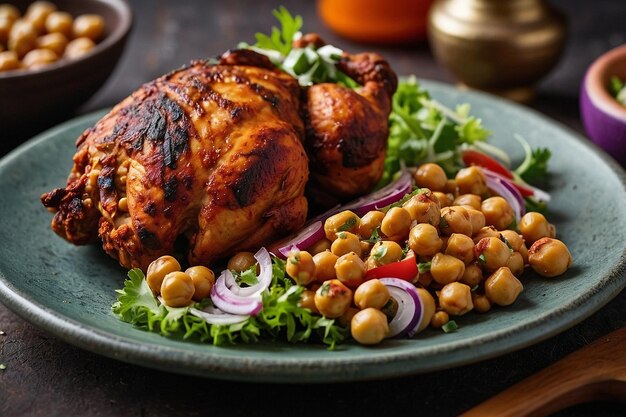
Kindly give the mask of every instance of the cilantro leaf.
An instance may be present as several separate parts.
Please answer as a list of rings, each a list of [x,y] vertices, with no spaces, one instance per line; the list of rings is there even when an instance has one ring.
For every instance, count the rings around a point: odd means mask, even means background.
[[[515,172],[523,179],[528,182],[533,182],[545,180],[548,175],[547,168],[549,160],[551,156],[551,151],[547,148],[537,148],[532,151],[529,163],[522,166],[523,169],[517,169]]]
[[[273,14],[280,23],[280,28],[273,26],[269,36],[258,32],[255,36],[257,42],[254,46],[261,49],[273,50],[279,52],[285,57],[292,50],[292,43],[302,26],[303,22],[300,15],[292,16],[284,6],[280,6],[277,10],[273,10]]]
[[[256,270],[257,267],[256,264],[251,267],[243,272],[234,274],[236,282],[240,285],[244,284],[248,286],[252,286],[258,283],[258,280]]]

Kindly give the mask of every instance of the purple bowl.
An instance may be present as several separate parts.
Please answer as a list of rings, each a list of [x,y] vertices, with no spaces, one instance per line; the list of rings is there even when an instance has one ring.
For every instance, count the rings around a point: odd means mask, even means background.
[[[622,106],[609,92],[608,88],[611,76],[616,76],[626,80],[626,45],[622,45],[600,56],[589,68],[581,85],[580,104],[580,110],[583,124],[589,138],[618,161],[622,166],[626,166],[626,107]]]

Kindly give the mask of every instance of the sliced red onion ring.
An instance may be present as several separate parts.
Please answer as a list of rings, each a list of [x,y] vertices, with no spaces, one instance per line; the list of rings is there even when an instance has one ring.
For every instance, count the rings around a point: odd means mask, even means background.
[[[361,216],[372,210],[377,210],[400,200],[406,194],[411,192],[412,186],[411,173],[404,169],[397,180],[380,189],[375,192],[362,197],[341,207],[338,211],[351,210],[359,216]]]
[[[234,279],[231,272],[225,269],[216,281],[211,291],[211,299],[214,305],[224,312],[237,315],[256,315],[262,310],[262,297],[259,295],[245,297],[236,294],[226,286],[226,276],[229,280]]]
[[[416,334],[423,318],[423,307],[416,288],[413,284],[403,280],[395,278],[381,278],[380,282],[387,286],[391,296],[398,302],[398,308],[396,314],[389,324],[389,337],[401,336],[406,335],[411,338]]]
[[[260,271],[257,277],[257,284],[247,287],[241,287],[237,284],[236,280],[232,274],[225,274],[225,286],[236,295],[247,297],[253,297],[261,294],[271,284],[272,278],[272,261],[269,252],[263,247],[261,247],[254,256],[258,262]]]
[[[485,174],[488,188],[495,192],[505,199],[513,209],[516,217],[516,221],[519,222],[521,218],[525,213],[525,205],[523,197],[519,191],[510,181],[495,173],[487,169],[483,168],[482,169]]]
[[[277,250],[276,255],[285,260],[293,250],[305,250],[324,237],[323,221],[319,220],[307,225],[291,239],[287,242],[283,243]]]
[[[205,309],[201,310],[194,308],[190,308],[189,311],[193,316],[199,317],[203,319],[208,323],[214,325],[227,325],[240,323],[248,319],[251,316],[245,315],[237,315],[226,313],[214,307],[206,307]]]

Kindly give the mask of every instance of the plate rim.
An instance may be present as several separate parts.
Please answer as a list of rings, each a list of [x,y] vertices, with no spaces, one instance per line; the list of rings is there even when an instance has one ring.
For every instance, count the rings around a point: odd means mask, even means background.
[[[297,382],[316,383],[374,379],[428,372],[475,363],[521,349],[547,339],[579,323],[600,309],[623,290],[626,286],[626,246],[620,259],[594,287],[590,292],[553,311],[511,327],[480,337],[471,338],[448,344],[444,352],[438,347],[439,360],[399,370],[396,362],[426,357],[436,346],[418,355],[410,351],[404,352],[372,350],[376,355],[335,358],[330,354],[321,365],[286,356],[253,359],[249,362],[240,357],[225,357],[222,353],[194,352],[186,349],[143,342],[85,325],[38,303],[12,286],[11,281],[0,270],[0,299],[7,307],[25,320],[53,334],[68,343],[101,355],[126,362],[167,371],[199,376],[241,381],[292,382],[295,375],[303,379]],[[428,90],[430,86],[478,97],[490,103],[504,105],[557,128],[600,157],[609,166],[626,191],[626,172],[611,157],[573,129],[537,111],[483,92],[460,90],[449,84],[418,78],[419,83]],[[110,109],[103,109],[67,121],[30,139],[0,159],[0,171],[31,148],[65,130],[103,116]],[[468,346],[479,351],[474,355],[459,355]],[[576,308],[575,318],[559,313]],[[367,366],[376,366],[377,373],[367,372]],[[220,359],[219,364],[206,359],[212,357]],[[521,337],[514,335],[520,328],[524,330]],[[307,368],[303,374],[302,364]],[[181,368],[181,360],[186,362]]]

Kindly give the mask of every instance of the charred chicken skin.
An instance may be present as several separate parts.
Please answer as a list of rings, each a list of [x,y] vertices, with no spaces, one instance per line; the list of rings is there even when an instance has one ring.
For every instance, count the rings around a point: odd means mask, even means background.
[[[346,55],[340,64],[358,81],[364,81],[363,87],[354,91],[335,84],[322,84],[303,90],[296,79],[276,68],[266,57],[249,50],[236,50],[225,53],[216,64],[198,61],[144,85],[78,138],[74,164],[65,186],[41,195],[42,203],[53,212],[52,230],[75,245],[102,241],[104,250],[126,268],[139,267],[145,271],[151,261],[162,255],[174,253],[180,242],[188,244],[187,256],[190,264],[210,264],[242,250],[253,250],[301,227],[306,219],[308,207],[305,190],[309,175],[309,156],[317,179],[310,189],[334,187],[316,195],[338,199],[366,192],[381,177],[380,162],[384,159],[390,96],[395,88],[395,74],[391,83],[358,71],[376,71],[377,64],[362,64],[370,58]],[[363,186],[364,181],[349,177],[360,169],[359,176],[367,173],[369,188]],[[328,114],[323,108],[325,100],[343,113]],[[345,97],[355,101],[353,105],[333,102]],[[369,145],[368,136],[378,141],[382,135],[383,144]],[[348,185],[340,189],[341,176]],[[346,124],[342,131],[336,124]]]

